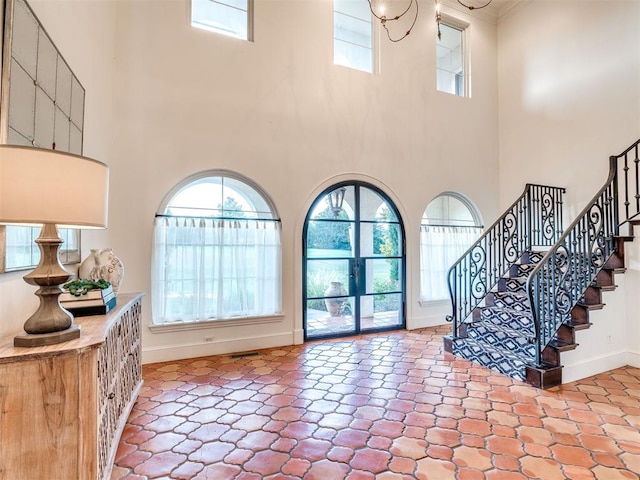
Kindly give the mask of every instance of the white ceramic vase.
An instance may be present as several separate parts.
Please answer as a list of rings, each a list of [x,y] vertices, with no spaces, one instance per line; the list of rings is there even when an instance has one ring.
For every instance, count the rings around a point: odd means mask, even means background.
[[[117,294],[124,274],[124,268],[121,261],[113,252],[111,248],[106,248],[102,249],[92,249],[90,254],[81,264],[78,271],[78,278],[83,279],[97,280],[102,279],[109,281],[111,283],[114,293]]]

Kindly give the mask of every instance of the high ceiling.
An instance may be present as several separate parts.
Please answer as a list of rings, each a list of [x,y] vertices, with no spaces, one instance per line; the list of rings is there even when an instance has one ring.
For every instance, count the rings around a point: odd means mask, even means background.
[[[475,13],[482,15],[489,15],[497,18],[504,14],[520,3],[524,2],[526,0],[492,0],[488,6],[481,8],[482,6],[486,4],[487,0],[461,0],[462,3],[476,7]],[[440,0],[444,3],[455,8],[464,8],[458,2],[458,0]]]

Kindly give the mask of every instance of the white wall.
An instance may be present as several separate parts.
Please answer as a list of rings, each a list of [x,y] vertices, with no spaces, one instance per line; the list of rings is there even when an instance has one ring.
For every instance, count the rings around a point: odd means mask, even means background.
[[[639,138],[640,110],[640,31],[637,26],[640,19],[640,3],[621,0],[596,1],[592,0],[529,0],[499,22],[499,73],[500,169],[501,203],[508,204],[520,190],[519,179],[567,187],[568,208],[580,210],[606,180],[608,169],[608,156],[620,153]]]
[[[86,90],[84,130],[84,155],[112,164],[113,124],[113,62],[115,54],[115,3],[105,0],[95,0],[88,2],[57,0],[30,0],[29,3],[47,32]],[[4,336],[22,331],[23,322],[37,309],[38,301],[34,294],[35,288],[25,283],[22,278],[26,272],[0,274],[0,335]],[[82,233],[82,247],[85,257],[89,250],[108,242],[108,230]],[[112,226],[117,220],[111,211],[109,221]],[[112,194],[117,185],[111,184]]]
[[[500,147],[500,182],[501,204],[508,204],[519,192],[522,181],[566,186],[565,221],[571,221],[606,181],[610,156],[619,154],[640,137],[640,2],[567,0],[561,1],[529,0],[499,21],[498,36]],[[634,361],[637,366],[640,337],[638,309],[634,304],[640,284],[637,248],[636,244],[627,246],[631,260],[624,278],[618,277],[619,290],[604,294],[605,310],[591,313],[592,329],[578,332],[579,349],[561,356],[565,367],[565,382]]]
[[[124,291],[150,292],[151,233],[154,213],[168,189],[190,174],[210,168],[232,168],[259,183],[272,197],[283,220],[283,318],[267,324],[161,334],[143,330],[144,361],[256,348],[295,342],[302,327],[301,231],[306,210],[320,190],[342,179],[366,180],[382,188],[398,205],[407,231],[408,327],[413,328],[442,322],[448,308],[419,308],[419,222],[424,208],[433,197],[445,190],[459,191],[475,201],[488,224],[520,193],[526,181],[567,186],[567,208],[575,213],[604,181],[608,155],[620,152],[638,137],[640,123],[639,38],[640,3],[621,1],[527,1],[500,20],[499,32],[491,22],[445,6],[443,11],[470,23],[472,99],[463,99],[435,92],[433,5],[422,1],[419,22],[410,36],[396,45],[380,38],[380,72],[374,76],[332,65],[331,0],[262,0],[256,3],[255,42],[244,42],[189,28],[187,0],[144,1],[118,0],[30,0],[37,15],[87,90],[85,122],[85,153],[111,165],[110,229],[83,234],[83,258],[91,248],[111,246],[125,263]],[[607,295],[608,308],[597,314],[612,324],[613,340],[601,346],[599,327],[579,333],[583,348],[566,358],[570,371],[577,372],[592,358],[614,361],[623,350],[631,363],[640,358],[640,333],[633,293],[640,287],[640,246],[628,246],[629,269],[618,291]],[[0,274],[0,335],[18,332],[38,301],[20,273]],[[143,308],[145,326],[152,322],[148,294]],[[202,337],[212,335],[216,341],[205,344]]]
[[[624,333],[627,345],[627,363],[640,368],[640,318],[638,314],[638,292],[640,292],[640,238],[626,245],[626,257],[625,259],[627,268],[625,274],[625,282],[626,290],[625,305],[627,313],[627,322]],[[634,227],[634,235],[638,236],[640,233],[639,227]]]
[[[244,42],[189,27],[187,0],[118,1],[116,90],[117,96],[112,180],[118,189],[111,202],[110,245],[125,263],[124,290],[150,292],[151,237],[154,215],[164,195],[179,181],[195,172],[215,168],[232,169],[254,180],[272,196],[283,224],[283,319],[275,323],[170,333],[152,333],[145,327],[143,335],[144,360],[151,361],[292,343],[302,337],[301,234],[306,211],[323,188],[341,179],[362,179],[379,186],[397,203],[407,229],[408,326],[412,329],[432,322],[443,323],[443,315],[430,319],[428,310],[419,308],[419,221],[428,202],[442,190],[460,191],[477,203],[486,219],[497,215],[497,151],[496,28],[492,23],[458,14],[471,24],[473,99],[463,99],[435,91],[435,26],[432,2],[422,2],[419,22],[410,36],[396,45],[380,38],[380,73],[372,75],[332,65],[332,2],[328,0],[261,0],[255,4],[255,42]],[[144,324],[152,323],[149,298],[144,303]],[[214,336],[214,342],[203,344],[203,337]]]

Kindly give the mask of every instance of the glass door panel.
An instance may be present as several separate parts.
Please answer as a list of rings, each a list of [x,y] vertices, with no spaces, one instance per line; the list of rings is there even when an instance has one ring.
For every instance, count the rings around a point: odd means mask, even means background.
[[[305,339],[344,336],[367,331],[393,330],[404,327],[404,253],[403,230],[395,207],[378,192],[360,183],[352,185],[337,186],[318,197],[305,222],[304,315]]]
[[[398,218],[394,208],[390,204],[387,200],[382,197],[378,192],[368,188],[360,188],[360,221],[377,221],[384,220],[398,222]]]
[[[398,292],[402,292],[402,286],[400,280],[402,278],[401,259],[395,258],[384,259],[374,258],[369,259],[364,259],[364,272],[366,280],[364,283],[364,294],[376,294]]]
[[[321,195],[315,203],[309,216],[309,220],[316,220],[320,219],[327,220],[346,220],[355,221],[355,186],[343,186],[334,189],[327,193]]]
[[[362,272],[364,293],[361,299],[360,309],[361,325],[361,331],[372,329],[382,329],[394,326],[398,327],[403,325],[402,278],[402,263],[401,258],[370,258],[364,260]]]
[[[383,222],[360,222],[360,256],[395,257],[402,258],[402,238],[401,229],[399,224]]]
[[[352,275],[353,259],[333,259],[325,260],[309,259],[307,263],[306,284],[306,296],[307,300],[305,308],[306,326],[306,333],[309,338],[333,335],[344,335],[354,333],[356,329],[354,313],[355,299],[353,292],[354,284]]]
[[[386,294],[366,295],[361,297],[360,312],[361,312],[360,325],[361,331],[390,329],[394,327],[399,328],[403,326],[404,322],[403,318],[402,299],[402,293],[390,293]]]
[[[317,220],[308,221],[307,231],[306,254],[308,258],[351,258],[355,255],[353,243],[353,222],[347,221]]]
[[[312,259],[307,262],[307,271],[306,294],[308,298],[323,298],[326,296],[346,296],[350,295],[353,289],[350,274],[352,261],[349,259],[336,259],[322,260]],[[337,295],[336,291],[342,292]],[[343,293],[341,289],[345,289]]]

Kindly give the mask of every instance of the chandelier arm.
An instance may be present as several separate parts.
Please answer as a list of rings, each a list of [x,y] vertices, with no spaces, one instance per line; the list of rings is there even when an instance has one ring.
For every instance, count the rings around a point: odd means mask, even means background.
[[[468,4],[463,3],[463,1],[459,0],[457,0],[459,4],[470,10],[480,9],[485,7],[489,5],[492,1],[493,0],[488,0],[487,2],[480,6],[466,5]]]
[[[381,21],[388,21],[397,20],[405,15],[409,10],[414,2],[415,2],[417,6],[417,0],[409,0],[409,2],[407,8],[400,14],[392,18],[386,18],[386,16],[380,16],[376,14],[373,8],[372,0],[367,0],[372,14],[376,18]],[[415,21],[414,19],[414,23],[415,25]]]
[[[408,36],[415,25],[417,20],[418,14],[418,1],[416,0],[411,0],[410,4],[411,6],[411,3],[415,3],[416,7],[416,12],[413,20],[411,25],[404,35],[401,37],[396,39],[392,38],[388,28],[387,27],[383,22],[383,26],[387,33],[388,39],[392,42],[398,42]],[[397,18],[392,19],[396,21]]]

